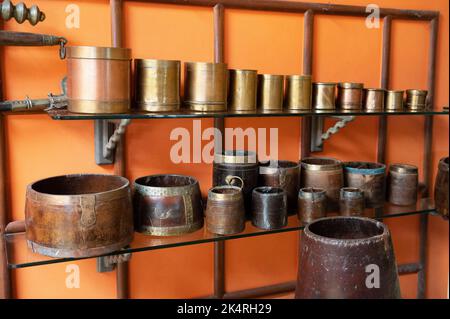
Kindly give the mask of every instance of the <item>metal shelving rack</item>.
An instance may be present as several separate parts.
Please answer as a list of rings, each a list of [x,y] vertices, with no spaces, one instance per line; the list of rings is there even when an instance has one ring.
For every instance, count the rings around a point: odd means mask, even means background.
[[[427,89],[428,91],[427,104],[431,111],[417,113],[405,112],[401,114],[384,112],[371,114],[357,112],[353,115],[371,115],[379,117],[377,156],[377,162],[385,162],[388,115],[413,115],[425,117],[423,164],[422,200],[415,209],[391,215],[374,215],[375,219],[416,214],[420,214],[420,235],[419,262],[410,264],[399,265],[400,274],[411,273],[418,273],[418,283],[417,298],[425,298],[426,251],[428,214],[435,212],[429,199],[430,191],[432,155],[431,151],[432,143],[433,116],[449,113],[434,110],[436,52],[439,18],[439,11],[408,10],[380,8],[380,16],[383,20],[381,79],[380,87],[389,89],[391,34],[392,19],[399,19],[428,21],[430,26],[430,34]],[[132,0],[136,2],[142,2],[209,7],[213,8],[214,24],[214,62],[224,62],[224,8],[296,13],[304,14],[303,61],[303,74],[312,74],[313,44],[313,28],[315,15],[333,15],[363,17],[367,15],[365,7],[361,6],[308,3],[274,0]],[[296,288],[294,281],[239,291],[231,292],[225,291],[225,250],[224,241],[235,237],[221,238],[194,233],[192,239],[183,241],[184,245],[205,242],[214,242],[214,291],[210,298],[251,298],[292,291]],[[3,115],[0,115],[0,197],[0,236],[6,233],[5,238],[14,238],[25,243],[23,232],[23,223],[12,222],[8,224],[5,203],[6,194],[5,179],[6,174],[4,157],[5,149]],[[302,121],[301,140],[301,157],[309,156],[311,150],[312,124],[320,116],[327,116],[328,114],[305,113],[291,114],[282,111],[280,114],[265,114],[260,116],[298,116]],[[120,48],[123,44],[123,2],[129,0],[110,0],[112,45]],[[0,256],[0,279],[1,285],[0,298],[11,298],[10,278],[6,252],[7,240],[0,242],[0,248],[3,252]],[[122,118],[160,118],[160,115],[140,115],[136,113],[108,118],[100,116],[95,117],[83,116],[76,118],[63,110],[48,114],[55,119],[65,119],[104,120]],[[125,298],[129,297],[128,285],[128,262],[117,263],[116,273],[117,279],[117,298]],[[250,115],[226,114],[175,114],[167,117],[214,117],[214,126],[223,131],[226,117]],[[114,174],[125,176],[124,140],[122,140],[116,148]],[[27,263],[9,264],[10,269],[56,262],[62,262],[67,260],[45,260],[41,263]],[[264,235],[269,233],[247,228],[242,237]],[[291,218],[288,226],[284,231],[299,231],[302,227]],[[141,251],[153,246],[147,242],[145,247],[130,247],[131,251]],[[150,249],[173,247],[179,244],[169,242]],[[0,78],[0,99],[2,94]]]

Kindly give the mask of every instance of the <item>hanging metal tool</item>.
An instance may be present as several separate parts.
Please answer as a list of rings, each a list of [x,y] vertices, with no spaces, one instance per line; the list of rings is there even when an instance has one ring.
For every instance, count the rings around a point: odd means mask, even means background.
[[[46,16],[36,5],[33,5],[29,8],[22,2],[15,5],[9,0],[4,0],[0,5],[1,11],[1,15],[0,15],[3,20],[7,21],[13,18],[20,24],[27,20],[28,20],[30,24],[34,26],[39,22],[44,21]]]

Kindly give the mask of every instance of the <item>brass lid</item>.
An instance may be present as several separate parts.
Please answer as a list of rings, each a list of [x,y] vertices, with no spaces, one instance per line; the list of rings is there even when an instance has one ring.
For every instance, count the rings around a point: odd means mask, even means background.
[[[284,160],[277,160],[279,161],[274,161],[260,162],[259,165],[259,174],[265,175],[266,174],[278,174],[285,170],[286,173],[290,173],[299,170],[299,164],[295,162]],[[276,165],[271,165],[271,164],[275,164]]]
[[[313,77],[310,75],[287,75],[286,78],[288,80],[299,80],[310,79]]]
[[[264,74],[258,74],[258,78],[260,79],[264,79],[266,81],[279,81],[284,79],[284,75],[265,74]]]
[[[92,59],[98,59],[121,60],[131,60],[131,49],[125,48],[102,47],[88,46],[68,46],[66,54],[67,58]]]
[[[339,88],[350,89],[362,89],[364,86],[364,84],[362,83],[344,82],[342,82],[338,84]]]
[[[256,164],[257,162],[257,155],[255,152],[238,150],[232,150],[230,151],[225,151],[220,154],[215,153],[214,158],[214,162],[216,163],[235,164]]]
[[[303,199],[316,200],[325,200],[326,196],[326,192],[324,189],[320,188],[306,187],[307,188],[302,188],[299,190],[298,197]]]
[[[410,90],[406,90],[406,92],[409,96],[409,94],[415,95],[419,95],[423,96],[427,95],[428,91],[426,90],[412,89],[408,89]]]
[[[369,91],[384,92],[387,90],[380,88],[364,88],[364,90]]]
[[[135,59],[134,61],[136,68],[144,68],[165,67],[179,67],[182,63],[178,60],[168,60],[148,59]]]
[[[224,185],[222,186],[216,186],[212,188],[208,191],[208,199],[211,200],[237,200],[242,198],[242,190],[240,187],[229,185]]]
[[[242,73],[246,74],[248,73],[253,74],[257,74],[257,70],[245,69],[229,69],[229,72],[232,73]]]
[[[386,90],[386,93],[391,94],[402,94],[402,95],[404,94],[404,90]]]
[[[323,171],[342,169],[342,162],[338,160],[333,158],[317,157],[309,157],[301,160],[301,164],[302,168],[304,168],[308,170]]]
[[[190,69],[227,69],[227,65],[226,63],[222,63],[204,62],[185,62],[185,68],[189,70]]]
[[[418,172],[418,167],[413,165],[405,164],[391,164],[389,169],[390,169],[391,172],[393,172],[405,174],[417,174]]]
[[[337,83],[335,82],[313,82],[313,86],[329,86],[336,87]]]

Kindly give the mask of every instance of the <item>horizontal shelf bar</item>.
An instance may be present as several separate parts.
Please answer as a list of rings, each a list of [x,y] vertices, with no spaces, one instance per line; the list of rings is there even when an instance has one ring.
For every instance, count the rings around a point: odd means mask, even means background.
[[[304,227],[295,215],[288,218],[288,225],[284,228],[272,230],[262,230],[255,227],[248,221],[244,231],[238,234],[222,236],[213,234],[207,231],[205,227],[195,232],[181,236],[161,237],[144,235],[136,232],[133,241],[127,248],[107,255],[115,255],[123,253],[132,253],[153,250],[215,242],[217,241],[237,239],[251,237],[296,231],[303,229]],[[71,261],[79,259],[95,258],[96,256],[84,258],[54,258],[48,257],[34,253],[28,248],[25,233],[17,233],[5,234],[5,238],[9,268],[14,269]],[[401,206],[396,206],[386,203],[383,209],[366,209],[363,216],[377,219],[381,219],[397,217],[420,214],[426,214],[435,212],[433,200],[427,198],[423,198],[418,201],[416,205],[407,207]],[[336,214],[330,214],[329,216],[338,215]]]
[[[354,16],[367,17],[368,13],[365,6],[346,5],[323,3],[315,3],[272,0],[125,0],[128,1],[167,4],[195,6],[213,7],[217,4],[221,4],[228,8],[282,12],[303,13],[309,10],[313,10],[315,14],[333,15]],[[380,8],[380,17],[390,16],[394,18],[418,20],[431,20],[439,16],[439,11],[417,10],[411,10],[388,8]]]
[[[260,111],[247,113],[237,112],[195,112],[187,110],[181,110],[177,112],[163,113],[152,113],[133,111],[129,113],[119,114],[88,114],[72,113],[64,109],[62,110],[52,110],[48,112],[52,119],[57,120],[91,120],[138,119],[159,119],[182,118],[220,118],[243,117],[291,117],[314,116],[373,116],[386,115],[390,116],[399,115],[449,115],[448,110],[436,110],[414,111],[405,110],[401,111],[388,111],[368,112],[359,110],[351,111],[334,110],[332,111],[302,111],[298,110],[294,111],[286,110],[275,112],[264,112]]]

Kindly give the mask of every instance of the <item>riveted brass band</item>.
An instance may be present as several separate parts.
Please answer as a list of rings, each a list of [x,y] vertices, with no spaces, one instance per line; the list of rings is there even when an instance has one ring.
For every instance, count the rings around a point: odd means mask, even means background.
[[[203,220],[192,224],[177,226],[165,227],[149,226],[145,226],[141,225],[139,231],[140,232],[147,235],[160,236],[176,236],[184,234],[193,232],[199,229],[203,226]]]
[[[221,154],[214,154],[214,163],[235,164],[253,164],[257,163],[257,155],[255,152],[245,151],[226,151]]]

